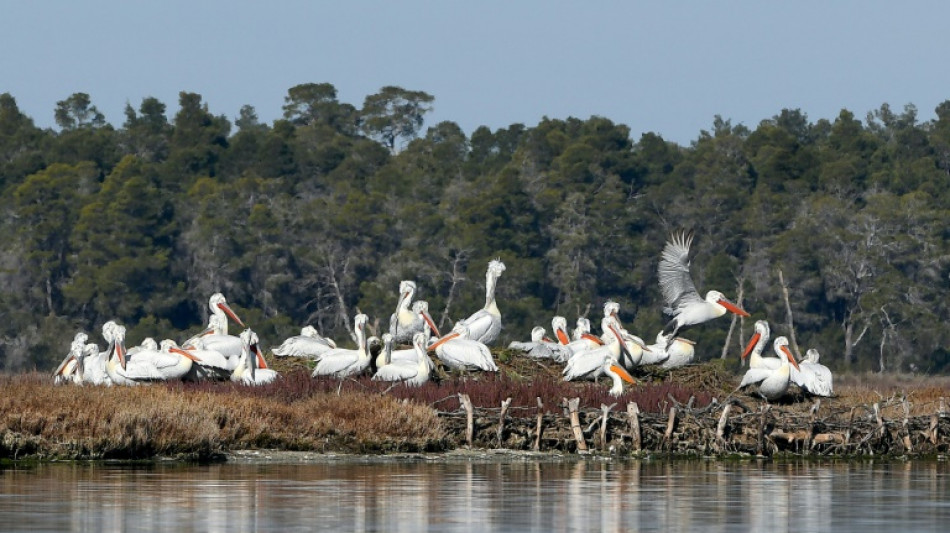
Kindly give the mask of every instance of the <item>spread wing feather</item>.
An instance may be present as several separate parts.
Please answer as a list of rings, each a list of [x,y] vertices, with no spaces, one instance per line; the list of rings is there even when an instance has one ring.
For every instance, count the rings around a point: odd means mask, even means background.
[[[700,303],[704,300],[699,296],[690,274],[688,255],[693,237],[691,233],[683,232],[672,235],[663,250],[658,269],[658,275],[662,293],[668,307],[663,310],[668,314],[677,315],[684,306],[695,303]]]

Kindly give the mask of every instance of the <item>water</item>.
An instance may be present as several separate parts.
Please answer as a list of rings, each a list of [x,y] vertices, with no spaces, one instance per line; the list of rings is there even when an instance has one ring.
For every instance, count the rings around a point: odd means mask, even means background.
[[[950,526],[950,468],[946,462],[831,463],[729,462],[682,461],[660,462],[588,460],[539,461],[512,458],[488,461],[417,461],[311,464],[231,464],[200,466],[159,464],[145,467],[53,464],[0,468],[0,531],[200,531],[236,533],[246,531],[643,531],[806,531],[810,532],[947,531]]]

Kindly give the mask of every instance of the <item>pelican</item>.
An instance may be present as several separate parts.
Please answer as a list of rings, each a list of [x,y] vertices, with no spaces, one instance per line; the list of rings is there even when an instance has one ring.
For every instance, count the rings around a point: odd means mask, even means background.
[[[661,363],[660,367],[664,369],[670,369],[682,367],[688,365],[693,361],[695,354],[695,342],[691,340],[680,337],[674,337],[671,342],[661,331],[656,338],[657,344],[663,346],[667,356],[666,360]]]
[[[70,382],[78,384],[82,383],[82,377],[78,367],[80,363],[77,356],[83,350],[88,339],[88,335],[81,331],[76,333],[73,340],[70,345],[70,349],[66,356],[53,373],[54,380],[54,384],[62,384]]]
[[[657,334],[655,343],[648,346],[641,358],[640,366],[663,365],[668,361],[669,355],[667,346],[670,339],[662,331]]]
[[[576,321],[576,326],[572,333],[572,340],[577,340],[581,339],[584,334],[590,334],[591,328],[590,320],[584,317],[579,317]]]
[[[278,357],[287,357],[287,356],[316,358],[326,351],[336,348],[335,342],[331,339],[321,337],[314,326],[308,325],[301,329],[300,335],[290,337],[284,340],[280,346],[272,350],[273,354]]]
[[[449,368],[459,370],[475,369],[486,371],[499,371],[488,348],[484,343],[472,339],[467,325],[458,322],[452,332],[443,337],[428,347],[429,351],[435,351],[437,357]]]
[[[675,338],[680,329],[702,323],[721,316],[728,311],[743,317],[749,317],[748,313],[728,300],[722,293],[714,290],[707,292],[705,299],[700,298],[690,274],[688,256],[693,236],[684,232],[673,236],[666,244],[659,263],[658,274],[661,290],[668,307],[664,308],[665,313],[674,316],[662,331],[669,336],[670,343]]]
[[[364,329],[369,317],[364,314],[357,314],[354,319],[354,328],[357,339],[357,348],[353,350],[339,348],[323,353],[312,373],[312,377],[325,376],[333,376],[341,378],[361,373],[369,366],[371,358],[367,348],[366,338]]]
[[[191,371],[182,379],[191,380],[203,380],[207,379],[219,381],[229,379],[240,362],[240,354],[236,357],[229,357],[216,350],[206,348],[203,341],[199,338],[196,342],[184,349],[198,360],[192,366]]]
[[[604,346],[605,342],[600,338],[590,333],[590,323],[589,319],[583,318],[578,318],[576,327],[572,334],[572,341],[566,344],[567,351],[566,358],[558,352],[557,362],[564,363],[576,354]],[[554,317],[552,320],[552,327],[556,330],[563,330],[566,334],[566,321],[561,317]],[[562,334],[557,336],[561,338]]]
[[[609,315],[602,318],[602,328],[613,336],[608,343],[598,348],[578,353],[569,359],[562,373],[564,381],[570,381],[584,379],[596,380],[605,373],[604,369],[608,362],[616,365],[622,353],[627,350],[622,335],[617,327],[616,318]]]
[[[155,339],[151,337],[145,337],[140,345],[132,347],[127,350],[126,357],[130,358],[139,352],[144,350],[151,351],[158,351],[160,348],[159,343],[155,341]]]
[[[762,353],[770,338],[770,328],[767,320],[757,320],[754,326],[754,332],[740,358],[744,359],[749,358],[749,368],[764,368],[777,369],[781,364],[781,360],[776,358],[766,357],[762,357]]]
[[[417,288],[416,282],[408,280],[402,280],[399,286],[399,299],[395,313],[391,314],[389,332],[393,337],[394,343],[401,344],[411,343],[414,334],[423,330],[427,321],[431,323],[431,318],[425,319],[421,317],[419,307],[412,300]],[[428,305],[426,302],[425,307],[426,314],[428,318]],[[437,332],[435,336],[440,336]]]
[[[191,369],[194,362],[201,362],[194,355],[180,348],[174,340],[164,339],[160,345],[156,344],[154,349],[145,347],[151,343],[144,343],[133,355],[130,349],[126,356],[127,362],[147,363],[153,366],[161,375],[163,380],[182,379]],[[154,344],[154,339],[148,338]]]
[[[375,362],[377,371],[383,367],[393,362],[401,364],[408,363],[412,365],[416,364],[417,360],[415,347],[409,349],[399,350],[393,350],[393,336],[387,333],[382,335],[382,348],[376,357]],[[435,367],[430,358],[426,355],[427,366],[431,372]],[[427,346],[430,338],[428,330],[421,332],[425,337]]]
[[[612,379],[612,386],[608,392],[612,397],[620,397],[623,393],[623,381],[633,384],[637,383],[634,379],[625,369],[609,358],[604,361],[603,373]]]
[[[624,367],[630,369],[643,364],[654,364],[650,358],[650,354],[651,348],[646,345],[643,339],[627,331],[622,325],[619,316],[619,303],[609,300],[603,305],[604,316],[611,316],[614,320],[615,327],[620,334],[628,350],[622,354],[620,362]],[[612,341],[612,334],[605,330],[601,336],[601,340],[606,343]],[[648,362],[643,362],[643,356],[647,356]]]
[[[566,345],[556,343],[545,335],[546,331],[543,327],[537,326],[532,329],[531,341],[527,342],[521,342],[515,341],[510,343],[508,347],[509,349],[521,351],[529,358],[542,359],[553,359],[561,362],[570,356],[570,351]]]
[[[773,343],[774,350],[781,362],[777,368],[758,367],[747,370],[738,388],[740,389],[753,384],[758,384],[758,390],[761,395],[768,400],[773,400],[779,398],[785,394],[791,380],[791,367],[795,367],[796,371],[799,367],[788,347],[788,338],[781,336],[775,339]]]
[[[484,307],[467,318],[456,323],[452,331],[461,332],[461,326],[465,326],[465,337],[482,343],[486,345],[493,343],[497,338],[501,330],[501,314],[496,304],[495,295],[497,280],[506,269],[505,265],[498,259],[489,262],[486,274],[486,302]]]
[[[231,381],[238,382],[247,385],[260,385],[273,382],[277,377],[277,372],[266,367],[263,356],[259,347],[259,337],[250,328],[246,328],[239,336],[243,344],[242,352],[237,364],[230,377]]]
[[[108,349],[109,356],[106,362],[105,367],[111,381],[117,385],[134,385],[145,382],[164,380],[164,376],[155,365],[146,360],[127,360],[125,345],[125,327],[114,323],[110,329],[110,345]]]
[[[811,395],[829,397],[833,395],[833,379],[831,371],[825,366],[818,363],[819,357],[819,352],[815,349],[809,349],[806,353],[805,359],[799,363],[799,372],[793,372],[791,378],[794,383]]]
[[[430,366],[431,362],[426,352],[426,346],[428,342],[428,334],[421,332],[413,335],[413,344],[415,355],[415,361],[409,361],[404,359],[387,361],[376,373],[372,379],[374,380],[402,382],[409,386],[420,386],[429,380],[431,370]],[[392,345],[392,337],[388,334],[384,334],[384,344]],[[393,352],[384,350],[384,352],[391,354]]]
[[[228,318],[232,319],[243,328],[245,325],[229,306],[222,293],[214,293],[209,300],[209,308],[212,313],[209,319],[209,324],[207,328],[182,344],[185,349],[196,346],[198,338],[202,338],[205,349],[213,349],[219,351],[225,355],[236,359],[240,356],[241,348],[241,342],[239,338],[228,334]]]

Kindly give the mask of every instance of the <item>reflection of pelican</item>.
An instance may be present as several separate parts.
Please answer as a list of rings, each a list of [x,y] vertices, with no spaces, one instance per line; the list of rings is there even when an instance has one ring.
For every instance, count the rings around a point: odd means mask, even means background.
[[[758,384],[759,393],[768,400],[773,400],[783,396],[786,392],[790,383],[791,371],[790,363],[798,370],[798,364],[788,348],[788,339],[780,335],[773,343],[775,353],[779,356],[780,364],[777,368],[758,367],[747,370],[739,386],[740,389],[753,384]]]
[[[486,302],[483,308],[465,319],[458,321],[452,331],[461,332],[461,326],[465,326],[465,337],[487,345],[495,341],[501,330],[501,314],[496,304],[495,295],[497,280],[506,269],[505,265],[499,260],[492,260],[488,266],[486,274]]]
[[[313,326],[307,325],[301,329],[300,334],[285,339],[280,346],[272,350],[273,354],[278,357],[309,357],[314,358],[327,351],[336,347],[335,342],[331,339],[322,337]]]
[[[741,316],[749,316],[748,313],[731,302],[721,293],[715,290],[707,292],[705,299],[700,298],[690,274],[688,256],[693,236],[682,233],[672,237],[663,250],[658,272],[661,289],[668,307],[663,310],[674,317],[664,329],[664,333],[671,335],[670,341],[681,328],[699,324],[721,316],[728,311]]]
[[[399,360],[390,360],[376,372],[372,379],[376,380],[402,382],[409,386],[420,386],[429,380],[431,362],[426,352],[426,347],[428,335],[420,331],[413,338],[413,346],[416,357],[415,361]],[[390,334],[385,334],[384,339],[391,347],[392,341]]]
[[[236,367],[230,377],[231,381],[239,382],[248,385],[260,385],[272,382],[277,378],[277,372],[266,367],[263,356],[259,347],[259,337],[248,327],[239,336],[243,344],[242,351]]]
[[[483,343],[469,338],[468,326],[459,321],[453,331],[429,346],[429,350],[435,351],[436,355],[447,367],[457,370],[475,369],[487,371],[499,371],[487,346]]]
[[[369,366],[371,358],[367,349],[366,338],[364,329],[369,317],[364,314],[357,314],[354,319],[354,329],[357,339],[357,349],[343,349],[339,348],[323,353],[312,373],[312,377],[325,376],[345,377],[361,373]]]
[[[833,392],[833,379],[831,371],[825,366],[818,363],[819,357],[819,352],[815,349],[807,350],[805,359],[800,363],[798,372],[792,372],[792,381],[807,392],[813,395],[820,396],[832,396]]]

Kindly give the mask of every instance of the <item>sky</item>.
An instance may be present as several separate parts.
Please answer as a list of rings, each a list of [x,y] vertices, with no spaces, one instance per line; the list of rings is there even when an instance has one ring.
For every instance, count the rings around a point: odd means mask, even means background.
[[[494,130],[520,123],[532,128],[545,117],[554,119],[604,117],[630,128],[633,141],[648,131],[685,146],[711,128],[716,115],[751,129],[785,109],[800,109],[811,121],[834,120],[844,108],[860,119],[887,102],[896,112],[913,103],[920,121],[933,120],[935,106],[949,99],[950,2],[934,0],[748,1],[607,1],[595,2],[484,0],[473,2],[432,1],[172,0],[149,2],[134,0],[0,0],[0,92],[13,94],[21,111],[42,127],[54,127],[55,103],[84,91],[110,124],[121,127],[127,102],[137,109],[143,98],[154,97],[166,104],[170,120],[177,110],[179,91],[199,93],[211,112],[235,120],[242,106],[252,105],[263,123],[281,118],[286,90],[301,83],[332,83],[340,100],[360,108],[365,97],[388,85],[426,92],[436,97],[425,126],[453,120],[469,135],[480,125]]]

